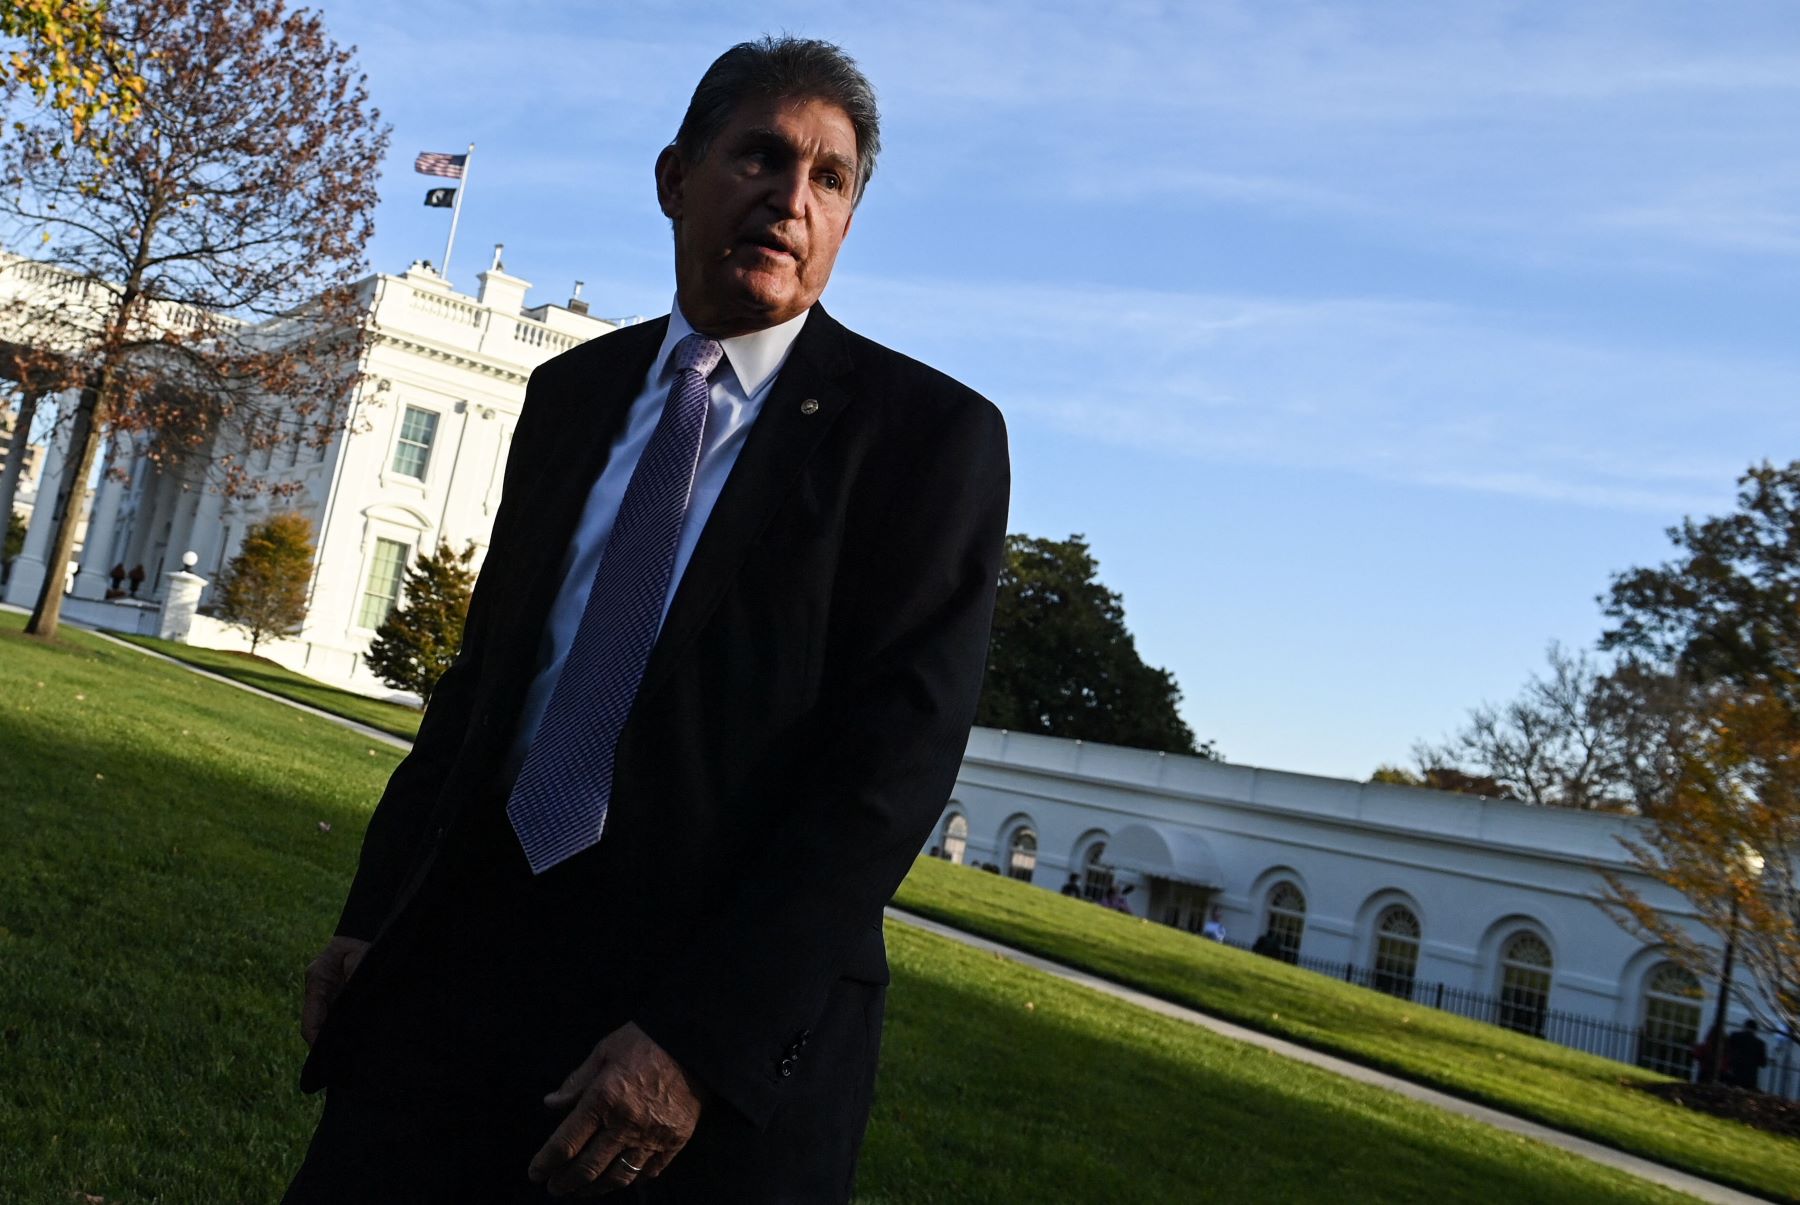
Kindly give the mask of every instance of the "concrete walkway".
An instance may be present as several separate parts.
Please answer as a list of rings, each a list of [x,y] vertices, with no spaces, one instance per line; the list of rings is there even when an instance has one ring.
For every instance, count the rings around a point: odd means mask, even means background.
[[[1705,1201],[1725,1205],[1753,1205],[1764,1200],[1690,1174],[1339,1058],[1156,998],[1099,977],[892,907],[886,909],[887,918],[1076,984],[1170,1018],[1201,1026],[1212,1032],[1405,1097],[1567,1151]],[[160,659],[202,676],[297,709],[397,748],[410,748],[410,742],[362,724],[235,681],[97,631],[100,637],[146,656]]]
[[[886,918],[1113,997],[1166,1017],[1194,1024],[1227,1038],[1249,1044],[1344,1077],[1401,1095],[1598,1162],[1707,1202],[1754,1203],[1764,1200],[1637,1156],[1490,1108],[1166,1001],[1084,972],[890,906]]]

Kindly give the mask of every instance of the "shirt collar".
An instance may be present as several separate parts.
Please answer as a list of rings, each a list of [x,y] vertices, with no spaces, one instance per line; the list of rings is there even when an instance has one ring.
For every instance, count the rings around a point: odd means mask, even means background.
[[[790,320],[770,328],[718,341],[746,398],[753,398],[781,369],[810,312],[810,308]],[[656,360],[658,377],[666,380],[673,351],[682,338],[695,332],[683,314],[677,301],[673,302],[667,331]]]

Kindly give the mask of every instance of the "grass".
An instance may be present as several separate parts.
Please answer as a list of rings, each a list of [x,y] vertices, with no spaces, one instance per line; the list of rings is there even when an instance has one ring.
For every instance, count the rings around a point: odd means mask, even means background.
[[[416,736],[423,715],[421,710],[332,687],[263,659],[238,652],[207,649],[135,634],[116,633],[117,638],[288,699],[352,720],[408,740]]]
[[[272,1201],[301,1155],[318,1107],[293,1085],[302,1050],[294,1025],[302,968],[328,930],[354,863],[361,823],[398,754],[323,721],[77,632],[49,645],[20,637],[17,616],[0,616],[0,958],[0,1200],[33,1204],[92,1194],[109,1202]],[[865,1205],[992,1201],[1672,1201],[1675,1195],[1611,1170],[1147,1013],[902,926],[889,928],[895,975],[881,1081],[859,1189]]]
[[[1374,1067],[1762,1195],[1791,1202],[1800,1183],[1800,1143],[1666,1103],[1630,1086],[1661,1079],[1652,1073],[1403,1001],[998,876],[922,858],[894,901],[905,909],[1218,1016]]]

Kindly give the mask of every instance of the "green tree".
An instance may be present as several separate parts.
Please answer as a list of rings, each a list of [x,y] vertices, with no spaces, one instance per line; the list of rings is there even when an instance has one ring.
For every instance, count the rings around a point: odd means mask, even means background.
[[[460,555],[442,541],[431,555],[418,558],[406,572],[403,601],[378,628],[365,661],[371,671],[388,685],[415,692],[428,702],[436,685],[459,651],[476,573],[469,567],[475,551],[472,541]]]
[[[15,512],[9,511],[3,551],[0,551],[0,561],[8,565],[22,552],[27,529],[25,519]]]
[[[1208,757],[1219,756],[1210,741],[1201,746],[1177,711],[1181,694],[1172,673],[1144,664],[1125,625],[1122,597],[1097,580],[1098,566],[1081,534],[1060,542],[1017,534],[1008,537],[998,594],[986,677],[976,723],[992,727]]]
[[[1667,532],[1679,554],[1661,566],[1633,568],[1616,576],[1601,602],[1615,625],[1602,636],[1602,645],[1628,656],[1628,664],[1661,689],[1630,714],[1644,717],[1660,744],[1659,777],[1667,786],[1647,798],[1643,810],[1653,827],[1630,848],[1640,870],[1683,894],[1720,945],[1729,941],[1768,1001],[1788,1023],[1800,1022],[1800,642],[1800,460],[1779,469],[1765,462],[1742,475],[1734,513],[1685,522]],[[1609,908],[1627,927],[1668,944],[1678,957],[1700,972],[1710,971],[1717,944],[1696,942],[1660,917],[1620,881],[1609,881]]]
[[[1683,674],[1697,682],[1729,681],[1749,690],[1770,693],[1800,713],[1800,460],[1778,469],[1765,462],[1740,477],[1736,512],[1699,521],[1688,519],[1667,533],[1679,551],[1677,558],[1657,567],[1632,569],[1616,576],[1601,603],[1615,625],[1602,636],[1602,648],[1622,650]]]
[[[295,632],[304,620],[315,552],[310,521],[296,512],[281,512],[247,529],[239,553],[234,557],[218,585],[216,600],[220,618],[250,634],[252,654],[263,640]]]

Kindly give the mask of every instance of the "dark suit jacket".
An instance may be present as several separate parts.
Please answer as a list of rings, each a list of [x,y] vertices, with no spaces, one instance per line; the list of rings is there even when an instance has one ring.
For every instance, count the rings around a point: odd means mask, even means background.
[[[960,765],[981,681],[1004,536],[1009,480],[1004,424],[993,404],[942,374],[848,331],[815,306],[751,432],[681,580],[617,749],[612,800],[601,843],[547,873],[575,905],[578,955],[559,971],[625,988],[629,1016],[717,1094],[759,1125],[775,1110],[797,1053],[841,972],[885,980],[880,914],[938,819]],[[666,319],[614,331],[546,363],[533,374],[508,461],[503,499],[457,660],[435,691],[414,749],[395,772],[372,819],[338,932],[380,941],[473,808],[502,806],[500,775],[569,543],[590,489],[666,331]]]

